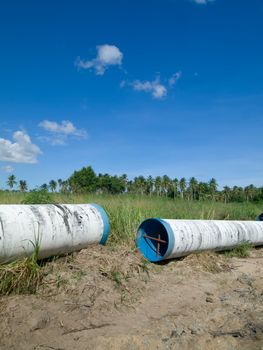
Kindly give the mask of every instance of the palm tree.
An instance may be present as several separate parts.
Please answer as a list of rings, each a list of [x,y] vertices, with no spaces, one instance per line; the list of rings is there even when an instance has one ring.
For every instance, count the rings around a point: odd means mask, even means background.
[[[161,183],[162,181],[160,176],[157,176],[155,179],[154,183],[155,185],[155,189],[157,196],[159,196],[161,191]]]
[[[57,187],[57,182],[55,180],[51,180],[49,183],[49,187],[53,193],[56,189]]]
[[[153,176],[148,176],[147,180],[146,181],[146,187],[147,195],[148,193],[151,197],[153,190],[154,181],[152,177]]]
[[[8,178],[7,185],[11,188],[9,189],[13,189],[14,185],[18,182],[16,182],[16,178],[15,175],[10,175]]]
[[[186,189],[186,180],[184,177],[180,179],[179,184],[180,194],[182,199],[184,198],[184,194]]]
[[[255,193],[255,189],[254,185],[250,184],[252,185],[247,186],[244,188],[244,192],[246,199],[247,203],[249,200],[253,200],[253,198]]]
[[[124,175],[121,175],[119,179],[121,183],[122,189],[123,187],[123,191],[121,192],[126,192],[127,190],[128,177],[127,174],[122,174]]]
[[[209,188],[210,194],[212,198],[213,201],[215,199],[215,195],[217,190],[218,185],[215,178],[212,178],[209,182]]]
[[[43,190],[47,191],[48,189],[48,185],[45,183],[41,185],[40,188],[42,190]]]
[[[128,180],[130,181],[127,181],[127,192],[130,193],[134,193],[135,191],[135,186],[133,181],[132,180]]]
[[[24,180],[20,180],[19,183],[19,189],[22,193],[23,192],[27,191],[28,187],[27,189],[27,182]]]
[[[59,191],[61,191],[61,189],[63,181],[60,177],[57,181],[59,187]]]
[[[224,202],[227,203],[229,201],[230,197],[231,191],[230,187],[226,186],[224,186],[222,193],[224,198]]]
[[[204,182],[199,182],[197,188],[197,193],[196,191],[197,196],[197,199],[199,200],[203,200],[208,197],[209,191],[209,187],[208,183]]]
[[[161,180],[162,186],[162,190],[166,197],[167,197],[169,188],[171,183],[171,182],[170,178],[166,175],[164,175]]]
[[[70,190],[69,186],[69,182],[67,180],[63,180],[65,181],[62,181],[61,186],[61,192],[64,193],[69,192]]]
[[[172,180],[173,194],[173,198],[175,199],[177,194],[178,188],[178,184],[179,182],[177,178],[175,178]]]
[[[144,177],[142,176],[138,176],[140,177],[136,177],[135,176],[134,181],[136,192],[138,192],[142,195],[143,195],[146,189],[146,181]]]
[[[194,200],[196,199],[196,193],[198,185],[198,183],[196,179],[194,178],[196,177],[191,177],[189,181],[189,189],[191,193],[191,199]]]

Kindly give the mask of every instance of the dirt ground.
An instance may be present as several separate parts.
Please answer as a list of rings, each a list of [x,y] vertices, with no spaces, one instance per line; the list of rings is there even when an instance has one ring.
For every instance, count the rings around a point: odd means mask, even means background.
[[[41,287],[36,295],[1,297],[0,302],[0,350],[22,350],[123,349],[127,350],[146,349],[226,349],[263,350],[263,248],[252,250],[250,257],[242,259],[236,258],[226,259],[222,254],[204,253],[190,256],[180,260],[168,261],[160,265],[150,264],[143,260],[139,254],[120,249],[114,251],[108,247],[91,247],[72,256],[65,257],[46,264],[46,274]]]

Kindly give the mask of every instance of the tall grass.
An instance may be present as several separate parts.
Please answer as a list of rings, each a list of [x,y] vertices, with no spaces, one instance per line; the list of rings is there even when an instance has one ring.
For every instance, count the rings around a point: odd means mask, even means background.
[[[225,203],[209,201],[190,201],[178,199],[175,200],[168,198],[152,196],[120,195],[97,195],[93,194],[81,195],[77,195],[53,193],[49,194],[50,202],[57,203],[90,203],[95,202],[104,207],[109,216],[111,227],[111,234],[109,240],[109,244],[133,244],[137,228],[144,219],[152,217],[159,217],[173,219],[199,219],[244,220],[255,220],[258,215],[262,212],[263,207],[263,203]],[[32,195],[12,192],[0,192],[0,204],[29,203],[28,198]]]
[[[189,201],[178,199],[174,200],[168,198],[125,195],[77,195],[55,194],[31,193],[27,194],[12,192],[0,192],[0,204],[14,204],[25,203],[29,204],[46,203],[90,203],[95,202],[104,207],[109,216],[111,228],[111,232],[108,244],[114,247],[115,245],[125,244],[133,250],[135,246],[134,242],[138,226],[144,219],[152,217],[159,217],[173,219],[216,219],[239,220],[254,220],[262,211],[263,204],[247,203],[231,203],[227,204],[223,203],[208,201],[201,202],[193,201]],[[0,295],[15,293],[35,293],[43,276],[43,272],[37,260],[39,246],[36,244],[33,256],[4,265],[0,266]],[[248,249],[248,245],[244,245],[229,253],[228,256],[246,256]]]
[[[28,294],[35,293],[40,283],[43,276],[43,272],[40,265],[38,264],[39,242],[34,243],[32,242],[34,246],[34,250],[31,256],[16,260],[7,264],[0,265],[0,295],[19,294]]]

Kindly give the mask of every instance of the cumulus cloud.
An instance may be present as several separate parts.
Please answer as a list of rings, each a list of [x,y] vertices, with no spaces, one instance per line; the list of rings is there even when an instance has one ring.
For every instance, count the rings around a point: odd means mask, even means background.
[[[14,170],[14,168],[10,165],[5,165],[7,166],[3,166],[2,169],[4,172],[9,173],[13,172]]]
[[[0,137],[0,161],[5,161],[17,163],[25,163],[32,164],[37,163],[37,157],[42,153],[39,147],[31,142],[31,138],[23,131],[16,131],[13,135],[14,142]]]
[[[104,74],[106,69],[110,66],[121,66],[123,57],[123,54],[117,46],[105,44],[106,45],[100,45],[96,47],[97,51],[97,55],[94,59],[90,60],[85,60],[78,58],[77,59],[75,63],[78,69],[94,69],[97,75],[102,75]]]
[[[203,5],[210,3],[208,2],[212,2],[216,0],[191,0],[197,4],[202,4],[200,5],[204,4]]]
[[[142,91],[148,93],[150,93],[154,99],[158,99],[159,100],[163,99],[167,96],[168,92],[168,89],[173,87],[180,78],[182,74],[181,72],[178,72],[174,74],[168,79],[168,83],[162,83],[159,76],[158,76],[152,81],[145,81],[135,80],[131,82],[123,81],[122,81],[120,85],[121,87],[130,86],[136,91]]]
[[[67,120],[63,120],[60,124],[54,121],[46,120],[44,120],[39,123],[39,127],[43,128],[45,130],[49,133],[49,136],[42,136],[39,138],[43,141],[49,142],[53,145],[64,145],[70,136],[74,136],[78,138],[86,138],[87,134],[86,130],[82,129],[77,129],[73,123]]]

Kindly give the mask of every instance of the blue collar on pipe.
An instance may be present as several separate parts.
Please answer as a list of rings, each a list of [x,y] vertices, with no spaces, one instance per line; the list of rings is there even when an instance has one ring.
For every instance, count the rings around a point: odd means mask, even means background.
[[[151,218],[142,222],[138,229],[137,235],[136,244],[138,248],[145,258],[152,262],[156,262],[161,261],[169,257],[173,250],[174,246],[175,239],[173,231],[170,225],[165,221],[159,218]],[[159,255],[156,248],[156,244],[154,244],[154,240],[150,240],[149,236],[155,237],[155,233],[161,233],[160,239],[164,240],[167,242],[166,246],[166,250],[163,250]]]
[[[110,226],[109,219],[104,209],[99,205],[95,203],[91,203],[90,205],[94,207],[98,210],[101,215],[103,222],[103,227],[104,225],[102,237],[99,243],[103,245],[105,244],[108,238],[110,231]]]

